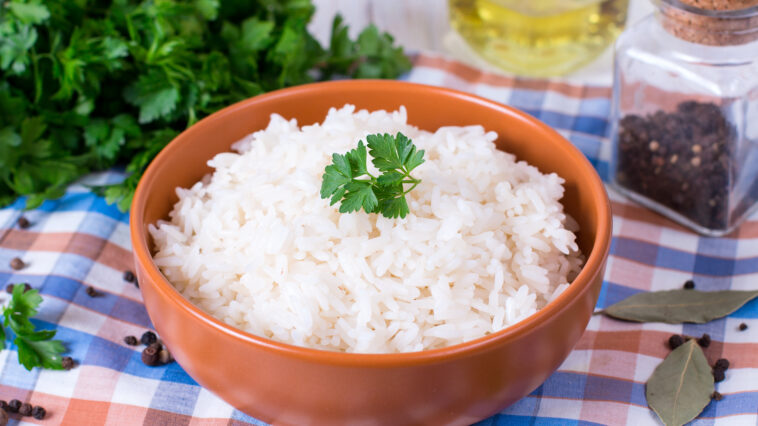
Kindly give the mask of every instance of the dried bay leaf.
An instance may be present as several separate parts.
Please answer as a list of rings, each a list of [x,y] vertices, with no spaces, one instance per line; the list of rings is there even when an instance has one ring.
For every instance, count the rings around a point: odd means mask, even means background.
[[[676,290],[638,293],[604,309],[600,313],[619,319],[640,322],[661,322],[674,324],[683,323],[705,323],[715,319],[723,317],[735,311],[743,305],[758,296],[758,291],[738,291],[730,290],[707,292],[678,289]]]
[[[702,350],[695,340],[691,339],[674,350],[666,358],[654,371],[646,385],[646,398],[649,405],[667,426],[680,426],[692,420],[700,414],[710,401],[714,388],[714,381],[710,366]]]

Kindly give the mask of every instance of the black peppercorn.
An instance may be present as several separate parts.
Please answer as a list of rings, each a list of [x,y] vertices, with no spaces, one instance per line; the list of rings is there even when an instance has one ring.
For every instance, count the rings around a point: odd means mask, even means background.
[[[142,344],[146,345],[150,345],[156,342],[157,340],[157,336],[151,331],[147,331],[141,336],[140,340]]]
[[[713,400],[719,401],[723,399],[723,395],[717,391],[714,391],[711,397]]]
[[[676,335],[676,334],[669,337],[668,341],[669,347],[673,350],[680,346],[684,343],[684,340],[681,335]]]
[[[127,345],[134,346],[138,344],[138,341],[136,337],[132,335],[129,335],[124,338],[124,341]]]
[[[724,358],[720,358],[722,359],[718,359],[714,365],[714,369],[718,369],[725,370],[729,368],[730,364],[728,360]]]
[[[19,410],[22,404],[20,400],[16,399],[13,399],[9,401],[7,409],[8,412],[15,413]]]
[[[30,416],[32,412],[32,408],[31,404],[27,403],[23,403],[20,407],[18,411],[20,415],[25,416]]]
[[[44,419],[45,415],[46,415],[46,411],[43,407],[39,406],[34,406],[32,410],[32,415],[35,419],[40,420]]]
[[[75,365],[74,361],[71,357],[65,356],[62,359],[62,367],[66,370],[71,370],[74,366]]]
[[[137,288],[139,288],[139,283],[136,279],[134,282],[134,286]]]
[[[123,274],[123,279],[128,282],[134,282],[136,277],[135,276],[133,272],[129,270],[126,270]]]
[[[721,369],[715,369],[714,371],[713,369],[714,382],[720,382],[724,380],[725,378],[725,371]]]
[[[9,266],[14,270],[18,270],[22,269],[26,266],[22,259],[19,258],[19,257],[15,257],[10,261]]]
[[[24,216],[20,216],[17,221],[17,225],[22,229],[26,229],[30,227],[31,224],[28,219],[27,220]]]
[[[88,286],[86,290],[86,294],[89,296],[94,298],[95,297],[99,296],[100,294],[94,287],[90,286]]]
[[[740,172],[730,160],[736,145],[735,132],[721,107],[713,103],[693,102],[683,102],[673,111],[660,111],[644,116],[629,114],[618,120],[618,162],[616,177],[618,184],[674,211],[701,226],[714,229],[726,229],[732,218],[738,217],[752,205],[758,194],[754,186],[736,205],[730,195],[734,189],[734,175]]]
[[[747,324],[743,322],[743,323],[740,324],[738,328],[740,330],[738,331],[743,331],[747,329],[748,328]]]
[[[6,287],[6,292],[10,294],[12,294],[15,284],[8,284]],[[23,283],[24,287],[24,292],[28,291],[33,287],[27,283]]]
[[[709,334],[705,333],[704,333],[701,338],[698,339],[697,342],[701,347],[706,348],[711,344],[711,338]]]
[[[159,360],[161,364],[167,364],[173,361],[173,357],[166,347],[160,350],[159,355]]]
[[[5,400],[0,400],[0,410],[7,410],[8,404]]]
[[[143,350],[141,356],[142,362],[146,365],[151,366],[155,366],[159,364],[159,360],[160,344],[154,343]]]
[[[695,288],[695,284],[693,280],[688,280],[684,283],[683,288],[686,289],[693,289]]]

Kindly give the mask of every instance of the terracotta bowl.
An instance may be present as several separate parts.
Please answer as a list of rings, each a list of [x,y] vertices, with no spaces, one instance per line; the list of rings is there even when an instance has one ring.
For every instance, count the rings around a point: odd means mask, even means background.
[[[207,117],[179,135],[153,161],[139,183],[131,209],[130,226],[136,269],[146,308],[157,331],[179,363],[193,379],[240,410],[264,421],[279,424],[468,424],[492,415],[536,389],[565,359],[585,330],[599,293],[610,243],[611,219],[609,203],[603,184],[589,162],[573,145],[543,123],[519,111],[473,95],[442,88],[395,81],[362,80],[310,84],[257,96],[233,105]],[[498,133],[497,146],[538,167],[543,172],[556,172],[566,180],[564,207],[580,223],[579,246],[588,259],[582,271],[566,291],[540,311],[520,323],[480,339],[442,349],[400,354],[349,354],[308,349],[275,342],[239,330],[211,317],[182,297],[161,273],[151,259],[152,242],[146,226],[166,217],[176,200],[175,187],[189,187],[211,170],[205,163],[217,153],[229,150],[232,143],[267,125],[271,112],[297,119],[300,125],[322,121],[329,108],[347,103],[371,110],[407,107],[409,123],[431,131],[441,126],[479,124]]]

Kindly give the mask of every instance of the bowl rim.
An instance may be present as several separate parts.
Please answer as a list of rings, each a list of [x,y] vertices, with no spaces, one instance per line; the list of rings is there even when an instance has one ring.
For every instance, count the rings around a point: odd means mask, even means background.
[[[149,165],[138,183],[130,210],[130,233],[134,256],[148,275],[158,296],[178,309],[222,333],[264,350],[288,357],[331,365],[373,367],[407,366],[445,361],[492,349],[502,341],[522,336],[568,307],[570,301],[587,291],[595,275],[599,273],[609,253],[611,238],[611,213],[610,202],[600,177],[581,151],[551,127],[531,116],[512,107],[469,93],[443,87],[395,80],[365,80],[346,80],[311,83],[278,90],[255,96],[228,106],[204,118],[182,132],[166,145]],[[599,217],[595,241],[580,273],[560,295],[533,314],[513,325],[473,340],[441,348],[411,352],[391,353],[363,353],[341,352],[302,347],[261,337],[229,325],[205,312],[187,299],[167,280],[153,261],[147,241],[148,230],[141,213],[145,208],[149,192],[160,164],[168,162],[187,140],[199,129],[253,104],[274,98],[291,97],[303,93],[350,89],[367,89],[374,90],[399,90],[415,92],[419,95],[434,92],[470,103],[480,104],[517,120],[525,121],[548,137],[557,138],[567,145],[570,158],[566,159],[591,172],[591,179],[585,190],[590,191],[592,200],[602,200],[593,207]]]

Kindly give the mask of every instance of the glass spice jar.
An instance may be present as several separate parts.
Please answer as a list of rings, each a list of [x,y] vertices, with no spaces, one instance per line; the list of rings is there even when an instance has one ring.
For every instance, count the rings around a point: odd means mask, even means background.
[[[702,234],[720,236],[731,232],[755,209],[758,199],[758,0],[657,0],[655,13],[624,32],[616,42],[611,120],[611,180],[615,188],[640,203]]]

